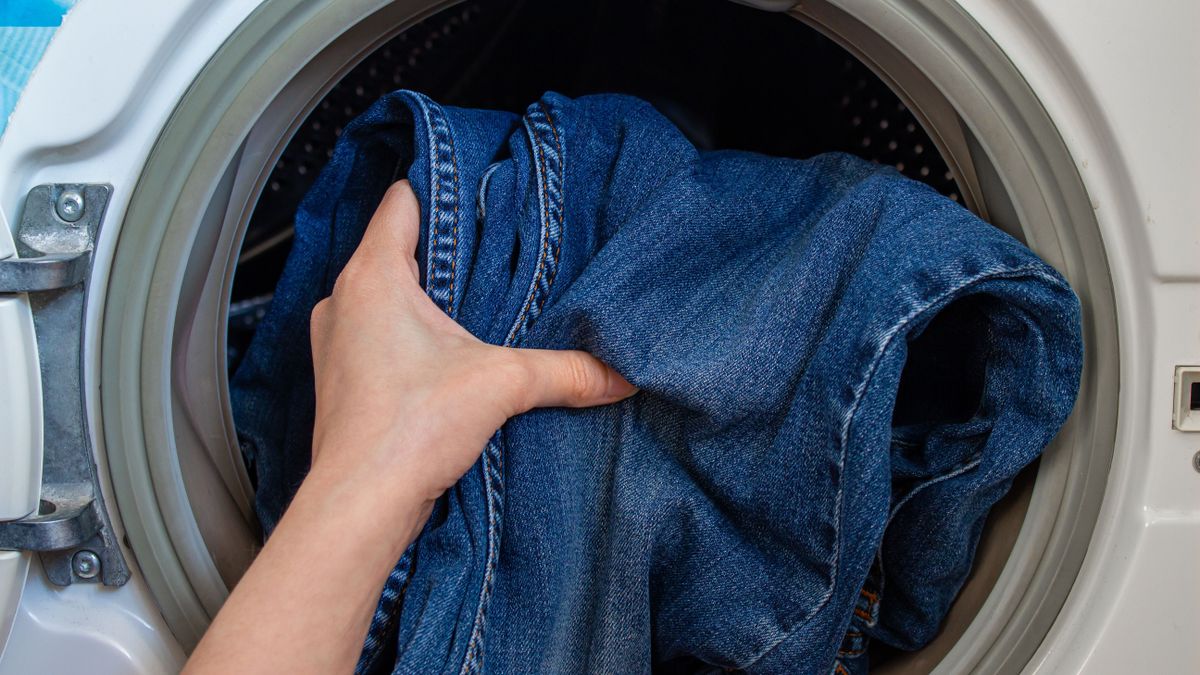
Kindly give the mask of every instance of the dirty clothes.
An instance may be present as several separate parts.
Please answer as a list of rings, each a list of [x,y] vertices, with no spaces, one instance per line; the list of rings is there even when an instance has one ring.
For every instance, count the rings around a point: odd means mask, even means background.
[[[1049,443],[1073,407],[1081,370],[1080,305],[1064,279],[1023,245],[929,188],[892,170],[838,153],[798,161],[730,151],[701,152],[648,103],[626,96],[542,97],[522,115],[444,107],[415,92],[387,95],[349,126],[297,215],[293,250],[269,311],[231,385],[235,420],[257,482],[257,510],[269,532],[308,468],[313,415],[308,313],[329,292],[390,182],[407,176],[421,204],[422,232],[418,259],[426,293],[441,309],[486,342],[521,347],[586,349],[611,365],[642,391],[622,403],[586,410],[542,409],[513,418],[496,433],[471,471],[440,500],[429,523],[389,577],[359,667],[415,673],[698,672],[715,667],[765,673],[865,672],[869,640],[911,650],[930,640],[968,573],[988,510]]]

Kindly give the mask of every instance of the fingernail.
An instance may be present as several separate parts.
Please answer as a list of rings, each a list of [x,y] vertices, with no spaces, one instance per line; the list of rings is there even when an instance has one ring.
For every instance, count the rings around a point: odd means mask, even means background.
[[[607,380],[606,397],[613,401],[624,399],[636,393],[638,389],[617,372],[610,368]]]

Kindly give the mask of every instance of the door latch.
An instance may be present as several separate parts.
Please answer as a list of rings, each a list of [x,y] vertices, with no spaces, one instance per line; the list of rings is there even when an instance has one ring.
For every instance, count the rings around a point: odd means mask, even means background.
[[[112,186],[89,184],[40,185],[29,191],[15,236],[18,257],[0,260],[0,293],[29,293],[38,350],[43,402],[44,445],[39,506],[35,513],[18,520],[0,522],[0,550],[37,551],[50,582],[63,586],[76,582],[99,582],[113,587],[127,583],[130,573],[106,510],[91,445],[84,400],[82,351],[86,296],[94,243],[111,195]]]

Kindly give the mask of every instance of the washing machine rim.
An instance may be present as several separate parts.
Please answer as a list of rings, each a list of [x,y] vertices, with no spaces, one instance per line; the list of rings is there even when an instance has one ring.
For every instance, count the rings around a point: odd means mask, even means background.
[[[390,35],[452,3],[360,1],[335,5],[329,0],[268,0],[241,24],[194,81],[151,151],[119,234],[104,313],[100,359],[102,389],[101,410],[112,479],[125,528],[140,567],[178,639],[194,645],[228,589],[206,542],[187,493],[221,486],[230,493],[225,518],[247,521],[249,492],[244,475],[226,476],[218,484],[189,484],[188,459],[203,460],[202,454],[180,452],[181,444],[205,451],[235,449],[223,367],[206,374],[193,367],[202,361],[224,363],[223,331],[180,345],[178,338],[197,325],[224,326],[233,256],[242,233],[221,223],[246,224],[244,199],[213,199],[239,185],[246,199],[256,195],[290,131],[336,78]],[[987,34],[959,8],[911,0],[875,4],[834,0],[807,4],[794,13],[843,44],[888,82],[935,132],[935,141],[979,203],[1065,273],[1082,295],[1087,313],[1088,365],[1077,411],[1042,464],[1029,512],[999,581],[965,634],[938,666],[947,672],[1020,670],[1041,643],[1080,568],[1103,492],[1115,436],[1116,401],[1099,393],[1117,390],[1116,314],[1109,268],[1089,199],[1067,148],[1033,92]],[[935,95],[944,99],[963,124],[957,131],[921,102]],[[212,419],[203,402],[217,400],[225,407],[219,433],[196,423],[198,415]],[[228,254],[202,272],[186,263],[205,247]],[[323,77],[303,76],[320,52],[332,59]],[[277,119],[265,115],[272,104],[282,102]],[[962,134],[951,149],[947,134]],[[229,203],[218,212],[207,205]]]

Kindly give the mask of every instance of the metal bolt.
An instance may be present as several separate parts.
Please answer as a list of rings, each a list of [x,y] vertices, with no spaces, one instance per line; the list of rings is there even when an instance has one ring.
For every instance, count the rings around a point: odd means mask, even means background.
[[[1193,456],[1193,468],[1198,472],[1200,472],[1200,450]]]
[[[56,203],[56,213],[64,222],[77,222],[82,216],[84,208],[84,199],[82,194],[77,190],[70,189],[62,191]]]
[[[77,576],[83,579],[90,579],[94,578],[98,575],[100,568],[100,560],[95,552],[88,550],[82,550],[73,555],[72,564],[74,572]]]

